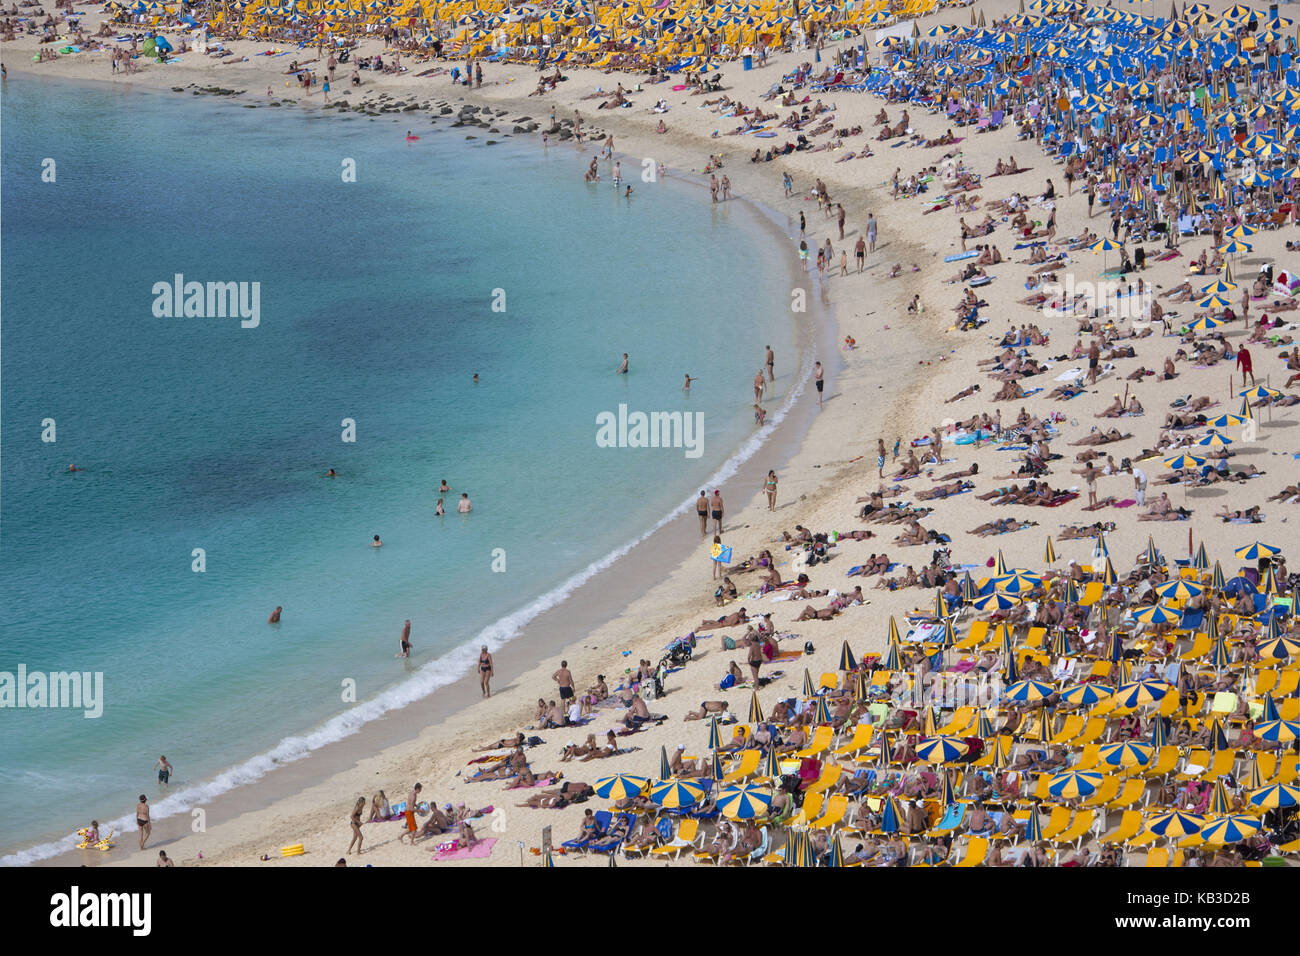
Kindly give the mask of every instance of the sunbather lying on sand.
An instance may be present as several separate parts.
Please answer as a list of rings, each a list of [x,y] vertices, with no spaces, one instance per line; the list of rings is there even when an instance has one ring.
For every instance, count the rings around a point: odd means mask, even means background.
[[[1036,522],[1024,522],[1011,518],[1002,518],[992,522],[988,522],[979,526],[968,533],[983,537],[1004,534],[1035,526]]]
[[[737,611],[714,620],[704,620],[695,630],[702,631],[726,627],[730,627],[745,623],[749,620],[746,608],[742,607]]]

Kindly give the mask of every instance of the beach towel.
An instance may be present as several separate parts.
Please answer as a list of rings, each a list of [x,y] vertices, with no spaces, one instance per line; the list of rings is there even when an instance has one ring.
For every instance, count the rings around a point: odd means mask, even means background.
[[[979,250],[970,250],[964,252],[946,256],[944,260],[946,264],[979,256]]]
[[[493,848],[498,841],[497,838],[479,839],[472,848],[461,847],[454,850],[432,849],[435,861],[459,860],[481,858],[486,858],[490,856]]]

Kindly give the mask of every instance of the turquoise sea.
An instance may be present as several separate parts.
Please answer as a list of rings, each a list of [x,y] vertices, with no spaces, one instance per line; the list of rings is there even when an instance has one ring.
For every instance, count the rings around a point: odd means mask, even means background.
[[[67,835],[91,818],[124,823],[141,791],[163,817],[267,773],[468,672],[482,642],[502,648],[526,622],[618,556],[756,448],[749,385],[769,342],[778,353],[777,414],[805,365],[789,310],[790,257],[756,209],[736,202],[713,208],[700,188],[670,179],[636,185],[635,196],[581,178],[589,155],[516,137],[492,147],[429,120],[320,116],[289,108],[245,108],[236,101],[9,78],[3,94],[3,307],[0,356],[0,670],[103,672],[103,715],[93,720],[74,709],[0,709],[0,804],[44,810],[0,815],[2,862],[32,862],[71,846]],[[153,287],[178,275],[197,282],[260,283],[260,325],[242,329],[239,317],[155,317]],[[703,413],[703,453],[689,458],[684,448],[598,448],[596,416],[627,410]],[[150,768],[164,752],[178,771],[165,800]],[[412,620],[413,659],[395,660],[401,623]],[[450,483],[445,518],[433,514],[440,479]],[[455,513],[460,492],[471,494],[473,514]],[[631,374],[614,374],[623,352],[630,353]],[[343,182],[344,160],[355,161],[356,182]],[[683,374],[700,377],[685,397]]]

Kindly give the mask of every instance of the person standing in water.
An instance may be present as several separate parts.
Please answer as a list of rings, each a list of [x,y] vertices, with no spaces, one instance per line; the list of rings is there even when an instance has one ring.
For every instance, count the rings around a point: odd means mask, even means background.
[[[462,514],[469,514],[472,510],[472,504],[467,493],[462,493],[462,497],[458,503],[458,512]]]
[[[174,769],[172,765],[167,760],[163,754],[156,763],[154,767],[158,775],[158,781],[163,787],[167,787],[171,775]]]
[[[435,516],[445,516],[444,499],[440,497],[437,500],[435,508]]]
[[[824,374],[821,362],[815,362],[813,371],[817,396],[817,404],[821,408],[824,388]]]
[[[375,534],[372,539],[371,546],[373,548],[378,548],[383,546],[379,535]]]
[[[268,618],[268,623],[273,624],[278,624],[280,621],[282,610],[282,606],[277,606]]]
[[[628,353],[623,353],[621,364],[616,370],[616,374],[627,374],[629,370],[629,360]]]
[[[478,664],[482,696],[486,698],[490,697],[490,682],[494,674],[494,666],[492,656],[484,644],[481,648]]]
[[[411,649],[410,636],[411,623],[409,619],[405,621],[399,640],[399,651],[398,658],[409,658]]]
[[[763,369],[759,369],[753,382],[754,396],[755,403],[760,402],[766,386]]]
[[[709,502],[705,491],[702,489],[696,502],[696,509],[700,524],[701,536],[707,536],[708,531],[709,509]]]
[[[694,378],[687,373],[686,373],[683,387],[683,391],[688,394],[689,393],[692,382],[698,380],[698,378]]]
[[[768,383],[774,382],[774,352],[771,346],[767,345],[765,348],[766,353],[765,358],[765,362],[767,373]]]

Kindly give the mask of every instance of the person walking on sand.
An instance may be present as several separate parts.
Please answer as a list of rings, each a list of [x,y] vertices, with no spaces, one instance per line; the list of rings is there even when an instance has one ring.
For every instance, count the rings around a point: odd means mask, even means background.
[[[878,476],[883,479],[883,469],[886,457],[886,448],[882,438],[878,438],[877,443],[877,454]]]
[[[482,695],[486,698],[490,697],[490,682],[494,674],[494,665],[492,656],[488,650],[487,645],[482,645],[478,665]]]
[[[409,837],[412,845],[414,845],[416,835],[418,831],[416,820],[416,810],[419,794],[423,786],[417,781],[408,795],[404,812],[405,830],[399,835],[398,842],[402,842],[403,838]],[[360,805],[364,807],[364,798],[360,798]]]
[[[150,809],[147,802],[147,795],[141,793],[136,809],[136,818],[139,836],[139,849],[143,851],[151,833]]]
[[[763,642],[761,637],[756,636],[749,639],[747,661],[751,671],[752,677],[753,689],[758,689],[760,680],[760,668],[764,661],[763,648]]]
[[[696,502],[696,509],[700,524],[701,536],[707,536],[708,531],[709,509],[709,504],[707,494],[702,489]]]
[[[411,649],[410,636],[411,623],[409,619],[405,621],[399,640],[399,653],[395,657],[402,658],[409,658]]]
[[[839,230],[839,238],[842,242],[845,238],[844,230],[846,222],[846,213],[841,203],[837,205],[837,222]]]
[[[557,683],[561,700],[568,700],[574,698],[574,682],[573,677],[568,667],[567,660],[562,660],[560,667],[551,677]]]
[[[817,403],[819,408],[822,407],[822,400],[824,388],[824,372],[821,364],[818,360],[814,365],[813,371],[815,386],[817,394]]]
[[[776,503],[778,479],[774,470],[769,470],[763,486],[768,499],[769,512],[774,512],[776,509]]]
[[[347,849],[346,853],[351,853],[355,844],[359,856],[363,841],[363,835],[361,827],[362,819],[362,814],[365,808],[366,802],[364,797],[359,797],[350,816],[350,825],[352,832],[352,838]]]
[[[877,235],[877,222],[872,214],[869,214],[866,228],[867,236],[868,250],[873,253],[876,249]]]
[[[710,501],[710,510],[712,519],[714,523],[714,530],[715,534],[721,535],[723,531],[724,504],[719,490],[716,488]]]
[[[1245,389],[1247,376],[1249,376],[1251,385],[1255,385],[1255,379],[1253,373],[1253,362],[1251,354],[1244,344],[1239,349],[1237,354],[1236,361],[1237,368],[1242,372],[1242,385]]]
[[[1097,378],[1100,355],[1100,346],[1098,341],[1095,337],[1091,342],[1088,351],[1089,370],[1088,375],[1088,381],[1089,385],[1095,384]]]

